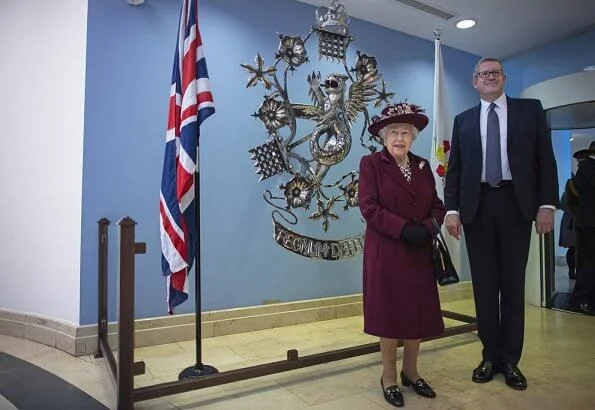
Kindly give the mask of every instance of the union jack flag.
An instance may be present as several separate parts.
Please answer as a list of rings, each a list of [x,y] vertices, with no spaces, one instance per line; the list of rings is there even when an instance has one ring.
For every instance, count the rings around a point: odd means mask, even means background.
[[[191,269],[199,239],[199,233],[195,211],[195,185],[195,173],[198,169],[199,128],[202,122],[215,112],[214,104],[198,26],[198,0],[183,0],[182,3],[171,85],[164,162],[162,177],[160,199],[160,225],[162,256],[162,270],[167,279],[167,294],[169,314],[173,314],[173,309],[188,298],[188,274]]]

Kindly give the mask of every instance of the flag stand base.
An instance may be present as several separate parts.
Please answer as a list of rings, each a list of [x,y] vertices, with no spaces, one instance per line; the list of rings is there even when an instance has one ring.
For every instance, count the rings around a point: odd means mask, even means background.
[[[179,374],[178,379],[183,380],[201,377],[217,373],[220,372],[215,367],[208,365],[200,364],[196,364],[196,365],[189,367],[185,369]]]

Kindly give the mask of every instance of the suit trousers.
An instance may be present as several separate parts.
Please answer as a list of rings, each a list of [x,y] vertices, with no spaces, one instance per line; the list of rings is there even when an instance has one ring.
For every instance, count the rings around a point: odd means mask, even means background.
[[[483,345],[483,360],[489,360],[496,363],[506,363],[517,365],[520,360],[524,340],[525,276],[531,237],[532,222],[527,220],[522,214],[517,202],[512,184],[508,183],[499,188],[492,188],[482,183],[479,205],[477,213],[471,222],[464,225],[465,240],[469,258],[476,310],[479,337]]]
[[[576,267],[576,250],[575,246],[569,246],[567,249],[565,257],[567,265],[568,265],[569,271],[575,271]]]
[[[573,303],[577,304],[584,303],[595,303],[595,228],[577,228],[576,239],[577,256],[576,275],[576,280],[572,298]]]

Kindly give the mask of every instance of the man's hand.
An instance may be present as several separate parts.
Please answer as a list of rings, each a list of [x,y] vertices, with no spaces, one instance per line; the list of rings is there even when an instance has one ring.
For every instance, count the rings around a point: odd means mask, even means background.
[[[553,228],[554,222],[554,210],[550,208],[540,207],[537,213],[535,224],[536,234],[543,234],[551,232]]]
[[[450,235],[456,239],[459,240],[461,233],[461,224],[460,219],[458,214],[450,214],[445,217],[444,224]]]

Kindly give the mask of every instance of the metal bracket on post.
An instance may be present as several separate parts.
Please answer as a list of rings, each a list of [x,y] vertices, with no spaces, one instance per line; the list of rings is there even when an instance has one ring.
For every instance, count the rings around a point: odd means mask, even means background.
[[[117,381],[118,409],[128,409],[133,408],[134,399],[133,395],[134,387],[134,375],[145,374],[145,362],[134,362],[134,309],[135,255],[146,253],[146,242],[135,242],[135,227],[136,223],[131,217],[125,217],[119,223],[119,260],[118,319],[118,362]]]

